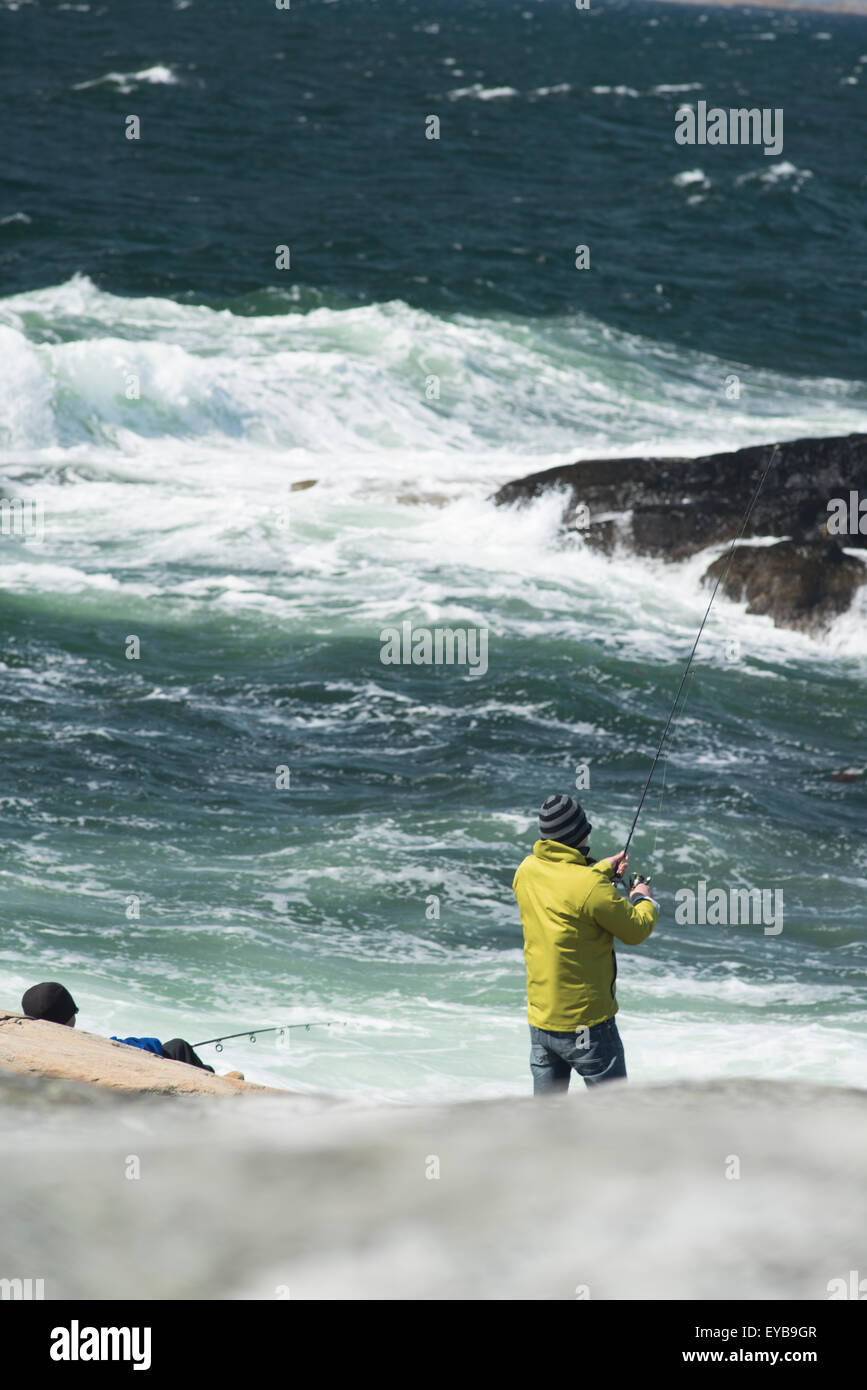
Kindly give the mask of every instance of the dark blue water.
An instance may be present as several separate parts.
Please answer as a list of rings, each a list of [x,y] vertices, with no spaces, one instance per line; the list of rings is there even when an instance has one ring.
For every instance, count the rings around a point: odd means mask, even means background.
[[[864,19],[826,14],[613,2],[580,12],[564,0],[446,0],[435,7],[398,0],[297,4],[283,12],[264,0],[120,3],[73,6],[39,3],[0,11],[5,127],[2,215],[24,211],[32,221],[0,228],[0,271],[7,292],[58,282],[79,271],[114,293],[171,296],[263,312],[275,306],[262,291],[294,285],[359,303],[398,299],[424,308],[490,314],[593,314],[612,326],[760,366],[839,376],[852,376],[864,344],[865,176],[861,154],[867,145]],[[754,147],[683,148],[672,140],[676,106],[703,96],[712,105],[784,108],[784,150],[776,162]],[[158,65],[170,68],[173,84],[110,80]],[[676,175],[701,166],[710,185],[677,187]],[[274,269],[274,247],[291,246],[292,276]],[[591,246],[591,272],[575,271],[573,247]],[[141,140],[124,139],[124,120],[131,113],[141,117]],[[428,114],[441,118],[440,141],[424,138]],[[503,88],[515,93],[486,100],[474,94]],[[781,160],[795,171],[770,177]]]

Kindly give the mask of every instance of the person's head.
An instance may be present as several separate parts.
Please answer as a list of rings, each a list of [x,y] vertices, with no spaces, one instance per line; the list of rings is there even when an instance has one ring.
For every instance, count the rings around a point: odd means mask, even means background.
[[[587,849],[592,828],[581,806],[572,797],[555,794],[546,799],[539,811],[539,826],[540,838],[553,840],[584,851]]]
[[[47,1021],[73,1027],[78,1009],[69,993],[64,986],[55,982],[45,982],[30,987],[23,996],[21,1001],[22,1013],[29,1018]]]

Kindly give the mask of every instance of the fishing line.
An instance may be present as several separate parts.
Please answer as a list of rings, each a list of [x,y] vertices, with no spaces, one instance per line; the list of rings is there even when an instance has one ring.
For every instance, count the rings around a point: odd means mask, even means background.
[[[696,672],[694,669],[690,674],[689,680],[686,686],[683,701],[672,727],[672,732],[662,762],[663,769],[662,782],[657,809],[657,817],[661,821],[664,799],[667,786],[667,774],[668,762],[675,746],[677,737],[682,727],[686,709],[695,682]],[[657,826],[650,858],[655,858],[660,832]]]
[[[733,538],[725,566],[718,576],[691,651],[685,667],[649,773],[624,848],[624,854],[628,851],[655,769],[657,765],[695,654],[712,606],[721,582],[727,577],[734,554],[737,542],[743,534],[756,501],[773,464],[780,446],[775,444],[768,462],[760,478],[738,531]]]

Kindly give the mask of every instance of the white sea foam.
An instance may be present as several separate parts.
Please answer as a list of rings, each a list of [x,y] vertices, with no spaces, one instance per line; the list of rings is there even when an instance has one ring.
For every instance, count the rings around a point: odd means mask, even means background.
[[[5,447],[4,494],[31,496],[45,507],[45,541],[39,553],[22,541],[7,544],[2,579],[7,589],[101,595],[101,603],[145,606],[160,594],[192,615],[206,602],[233,614],[258,613],[288,629],[328,621],[329,632],[378,633],[386,618],[490,626],[492,654],[499,640],[544,632],[567,642],[586,637],[614,650],[628,643],[648,661],[679,655],[707,600],[699,579],[717,550],[675,568],[626,555],[603,557],[560,531],[564,497],[551,491],[527,509],[496,508],[487,499],[502,482],[551,465],[613,454],[698,454],[766,440],[867,430],[867,394],[856,382],[802,379],[751,369],[749,395],[727,402],[720,385],[739,364],[617,332],[585,316],[527,320],[434,315],[399,302],[248,317],[155,298],[114,297],[77,276],[67,283],[0,300],[0,443]],[[817,650],[811,638],[781,630],[719,597],[717,615],[735,623],[745,651],[801,661]],[[841,618],[827,640],[829,649],[856,660],[865,648],[865,625]],[[364,581],[347,594],[345,576],[364,573]],[[313,488],[291,493],[292,482],[317,478]],[[428,399],[425,387],[436,377],[440,398]],[[700,659],[725,659],[706,646]]]
[[[179,80],[172,67],[162,64],[156,64],[148,68],[126,73],[111,71],[97,78],[74,84],[72,90],[79,91],[101,86],[110,87],[124,94],[132,92],[140,85],[176,85]]]
[[[699,185],[705,188],[710,187],[710,181],[702,169],[695,169],[683,171],[673,177],[672,181],[675,186],[680,187],[690,187],[695,185]]]
[[[751,369],[749,399],[726,401],[719,383],[740,365],[611,330],[586,316],[537,320],[484,319],[463,315],[442,318],[397,302],[346,309],[249,316],[157,299],[130,299],[104,294],[81,276],[66,284],[0,300],[0,443],[22,450],[60,446],[68,458],[93,457],[93,444],[112,470],[123,466],[119,454],[156,468],[156,442],[182,456],[191,444],[236,450],[241,441],[267,464],[269,449],[305,469],[340,456],[342,473],[380,481],[400,475],[415,491],[435,493],[442,481],[504,479],[515,466],[541,466],[576,457],[576,438],[584,454],[698,452],[769,438],[863,429],[867,420],[867,393],[854,382],[794,378]],[[69,342],[32,344],[24,331],[24,315],[37,333],[53,326]],[[428,382],[439,385],[439,399],[427,397]]]
[[[518,89],[508,86],[503,86],[486,88],[478,82],[464,88],[453,89],[447,93],[449,99],[454,100],[468,97],[484,101],[508,99],[519,95]]]
[[[659,84],[651,89],[653,94],[665,95],[693,90],[701,90],[702,84],[698,83],[678,83],[676,84]]]
[[[780,184],[786,185],[790,191],[799,192],[804,183],[814,176],[810,169],[800,169],[788,160],[782,160],[738,176],[734,181],[736,186],[754,182],[774,186]]]
[[[637,90],[625,85],[621,84],[616,86],[598,85],[591,88],[592,94],[605,95],[613,94],[620,96],[625,96],[633,98],[637,98],[640,94]]]

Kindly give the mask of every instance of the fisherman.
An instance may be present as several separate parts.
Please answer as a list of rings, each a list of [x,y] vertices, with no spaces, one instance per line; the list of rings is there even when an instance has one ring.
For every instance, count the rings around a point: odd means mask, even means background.
[[[650,936],[658,919],[658,907],[645,882],[636,882],[626,899],[617,892],[612,881],[623,874],[628,860],[625,850],[597,861],[588,855],[591,826],[581,806],[569,796],[554,795],[546,799],[539,812],[539,838],[514,875],[513,887],[522,920],[531,1042],[530,1064],[535,1095],[567,1092],[573,1070],[582,1076],[588,1087],[627,1077],[624,1052],[614,1016],[617,1011],[615,938],[635,946]]]
[[[48,1021],[75,1028],[77,1008],[72,997],[64,986],[55,982],[45,982],[30,987],[23,996],[21,1004],[23,1014],[28,1018]],[[215,1069],[202,1062],[189,1043],[179,1037],[162,1044],[157,1038],[111,1037],[116,1041],[174,1060],[186,1063],[213,1073]]]

